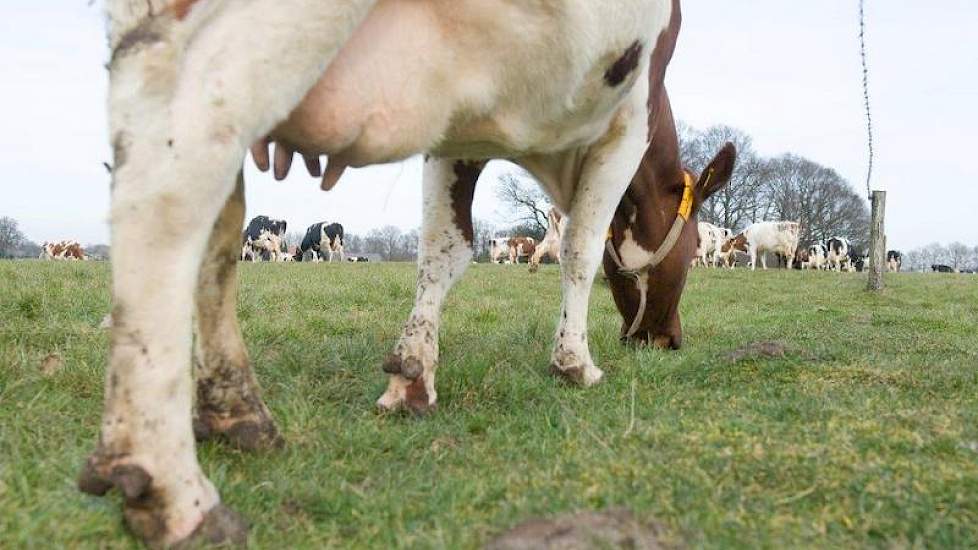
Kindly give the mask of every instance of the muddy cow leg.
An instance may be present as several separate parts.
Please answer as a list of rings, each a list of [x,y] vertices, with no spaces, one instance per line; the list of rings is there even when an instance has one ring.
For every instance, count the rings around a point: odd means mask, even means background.
[[[198,440],[216,437],[242,449],[250,450],[281,445],[282,440],[267,408],[261,398],[259,386],[252,371],[237,319],[236,306],[237,278],[237,259],[235,253],[245,213],[243,178],[239,172],[236,188],[226,203],[212,231],[199,277],[196,298],[196,318],[197,338],[194,357],[197,394],[197,417],[194,422],[194,431]]]
[[[436,404],[435,376],[438,360],[438,335],[442,303],[449,290],[469,265],[472,257],[473,231],[471,216],[471,205],[476,182],[485,162],[428,158],[424,165],[422,236],[419,245],[418,276],[415,304],[395,349],[384,362],[383,369],[390,374],[388,389],[376,403],[380,408],[389,410],[405,406],[415,412],[424,412]]]
[[[624,191],[632,180],[646,147],[647,126],[643,86],[637,84],[630,94],[630,99],[612,121],[608,134],[597,143],[591,146],[586,154],[568,212],[569,218],[561,243],[561,281],[563,300],[551,361],[552,372],[582,386],[589,386],[599,381],[604,373],[594,365],[589,350],[587,336],[587,311],[593,280],[602,259],[606,234],[616,208]]]
[[[326,4],[279,0],[255,0],[251,2],[178,2],[173,9],[154,9],[152,3],[107,0],[110,48],[109,125],[114,151],[111,200],[112,279],[112,327],[103,419],[98,445],[78,480],[81,490],[100,495],[114,487],[124,493],[123,511],[129,528],[151,546],[169,546],[200,537],[208,541],[244,541],[245,524],[225,507],[197,462],[191,411],[193,392],[191,372],[192,320],[198,277],[212,228],[231,193],[247,147],[266,133],[297,105],[374,2],[335,0]],[[146,243],[154,243],[153,254],[145,254]]]

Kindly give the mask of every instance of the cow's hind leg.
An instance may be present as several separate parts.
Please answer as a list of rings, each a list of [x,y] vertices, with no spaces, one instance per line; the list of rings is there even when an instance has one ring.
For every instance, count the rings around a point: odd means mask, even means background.
[[[191,415],[193,389],[191,373],[192,322],[195,289],[211,230],[232,190],[247,147],[287,115],[302,98],[373,3],[369,0],[319,3],[274,1],[185,3],[189,14],[166,10],[134,17],[132,13],[143,4],[120,0],[109,0],[111,58],[110,65],[109,118],[115,161],[112,177],[112,327],[103,419],[98,445],[78,480],[81,490],[100,495],[114,487],[124,493],[124,515],[131,530],[152,546],[174,545],[199,536],[209,541],[243,541],[245,524],[226,508],[197,462]],[[147,243],[155,243],[152,255],[145,253]]]
[[[442,303],[449,290],[469,265],[472,257],[473,231],[471,216],[471,204],[477,179],[483,167],[483,162],[441,159],[431,157],[426,160],[424,167],[422,235],[419,245],[418,275],[415,304],[396,347],[383,364],[383,370],[390,374],[388,388],[376,403],[380,408],[390,410],[405,406],[416,413],[424,413],[436,403],[435,376],[438,360],[438,335]]]
[[[213,437],[224,440],[236,447],[248,450],[281,445],[282,440],[268,410],[261,397],[259,386],[252,371],[237,319],[236,306],[237,278],[237,264],[235,252],[245,213],[243,178],[239,172],[236,188],[226,203],[213,228],[199,276],[196,299],[196,317],[197,339],[194,357],[197,394],[197,416],[194,423],[194,432],[198,440]]]

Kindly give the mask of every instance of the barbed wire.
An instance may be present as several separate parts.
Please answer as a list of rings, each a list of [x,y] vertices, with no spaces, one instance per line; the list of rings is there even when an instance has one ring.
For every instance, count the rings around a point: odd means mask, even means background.
[[[863,75],[863,95],[866,119],[867,137],[868,159],[866,178],[866,184],[867,198],[871,198],[871,181],[874,159],[874,141],[868,79],[869,74],[867,61],[865,39],[865,25],[864,0],[859,0],[859,31],[860,55]]]

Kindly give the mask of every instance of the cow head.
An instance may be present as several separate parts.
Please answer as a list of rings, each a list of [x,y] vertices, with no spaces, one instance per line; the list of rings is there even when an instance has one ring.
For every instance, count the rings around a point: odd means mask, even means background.
[[[639,275],[647,287],[645,304],[637,330],[633,335],[627,336],[641,303],[641,290],[635,278],[622,272],[610,254],[606,252],[604,266],[615,303],[624,320],[621,331],[623,339],[640,344],[650,344],[661,348],[678,349],[682,342],[682,330],[678,307],[690,265],[696,253],[698,237],[697,212],[705,201],[728,182],[734,169],[736,149],[728,142],[695,180],[678,166],[678,153],[670,163],[654,153],[657,136],[645,156],[636,175],[621,201],[612,223],[610,242],[618,250],[632,250],[642,250],[649,253],[662,247],[686,200],[690,201],[688,219],[671,249],[657,266]],[[695,182],[690,192],[686,192],[687,178]],[[622,261],[629,262],[623,254]]]

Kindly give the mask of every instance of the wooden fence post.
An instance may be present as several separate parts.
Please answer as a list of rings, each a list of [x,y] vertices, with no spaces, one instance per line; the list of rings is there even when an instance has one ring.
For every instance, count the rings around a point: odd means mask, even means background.
[[[872,291],[882,290],[884,286],[883,273],[885,269],[886,251],[886,241],[884,227],[885,191],[873,190],[871,196],[871,217],[869,263],[869,274],[867,290]]]

